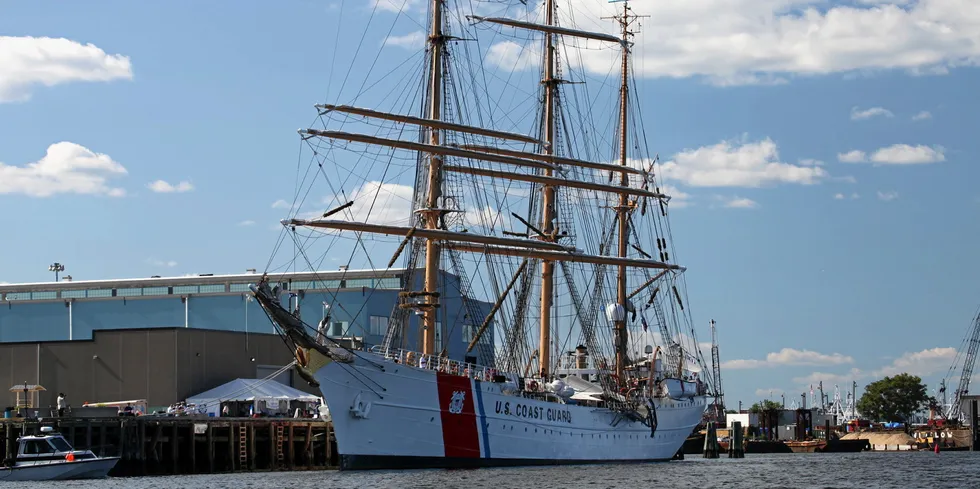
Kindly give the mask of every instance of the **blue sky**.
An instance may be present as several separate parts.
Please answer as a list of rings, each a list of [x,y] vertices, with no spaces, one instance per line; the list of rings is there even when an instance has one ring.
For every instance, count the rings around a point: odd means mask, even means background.
[[[689,268],[687,278],[694,319],[700,326],[717,319],[728,402],[752,402],[773,392],[795,398],[812,383],[866,383],[882,375],[910,370],[935,384],[949,366],[977,307],[974,283],[980,267],[975,251],[980,205],[977,128],[980,110],[980,5],[964,0],[819,2],[806,0],[697,0],[677,6],[635,1],[634,11],[652,16],[643,24],[636,63],[650,145],[665,162],[662,173],[675,195],[672,223],[680,261]],[[372,18],[360,56],[388,67],[411,58],[424,22],[424,2],[391,0],[374,7],[369,2],[294,0],[279,2],[0,2],[0,191],[0,282],[49,281],[48,263],[60,261],[75,279],[242,272],[247,268],[264,268],[277,237],[273,228],[286,211],[272,203],[292,199],[300,144],[295,129],[311,125],[314,103],[351,100],[368,74],[362,62],[351,67],[352,50]],[[574,0],[565,12],[590,29],[611,29],[596,17],[609,12],[605,1]],[[475,2],[479,8],[499,12],[499,3]],[[380,47],[386,35],[401,41]]]

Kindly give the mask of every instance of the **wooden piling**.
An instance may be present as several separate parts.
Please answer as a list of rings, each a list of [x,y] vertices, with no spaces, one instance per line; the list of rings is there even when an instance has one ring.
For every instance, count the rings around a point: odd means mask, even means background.
[[[138,441],[138,459],[140,462],[141,467],[140,472],[142,475],[146,475],[147,471],[146,463],[147,459],[146,452],[146,446],[147,442],[146,435],[146,424],[140,419],[135,419],[134,426],[137,431]]]
[[[715,422],[708,422],[703,451],[703,458],[719,458],[719,445],[717,439],[717,434]]]
[[[740,422],[736,421],[731,424],[732,426],[728,454],[729,458],[744,458],[743,430]]]
[[[86,434],[85,449],[92,449],[92,419],[87,419],[86,422]]]
[[[215,444],[214,435],[214,425],[208,425],[206,433],[207,445],[207,453],[209,468],[209,473],[214,473],[215,469],[215,451],[214,442]]]
[[[329,465],[333,465],[333,425],[329,424],[323,430],[323,450],[326,454],[327,458],[324,464]]]
[[[236,466],[236,460],[235,445],[236,447],[235,438],[236,429],[237,425],[234,423],[229,423],[228,430],[228,434],[227,451],[229,462],[229,471],[234,473]]]
[[[255,471],[256,467],[256,444],[255,433],[256,435],[255,426],[253,423],[249,423],[248,428],[248,434],[247,438],[248,446],[249,470]]]
[[[304,465],[308,470],[312,468],[314,464],[313,459],[312,443],[313,439],[313,433],[312,424],[307,424],[306,427],[305,441],[304,458]]]
[[[291,470],[295,469],[295,453],[294,430],[294,426],[291,422],[288,426],[288,469]]]
[[[196,426],[193,422],[190,426],[188,441],[189,439],[191,469],[190,473],[196,474],[198,469],[198,465],[196,457]]]
[[[269,423],[269,462],[268,468],[271,470],[275,470],[277,467],[277,449],[276,445],[277,441],[276,430],[276,422]]]
[[[171,429],[170,441],[171,455],[172,473],[175,475],[179,473],[179,447],[178,424],[174,423]]]

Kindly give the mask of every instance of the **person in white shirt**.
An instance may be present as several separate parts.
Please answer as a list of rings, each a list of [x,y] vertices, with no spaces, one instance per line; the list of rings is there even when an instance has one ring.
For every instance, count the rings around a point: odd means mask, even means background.
[[[65,393],[59,393],[57,400],[58,416],[63,418],[65,409]]]

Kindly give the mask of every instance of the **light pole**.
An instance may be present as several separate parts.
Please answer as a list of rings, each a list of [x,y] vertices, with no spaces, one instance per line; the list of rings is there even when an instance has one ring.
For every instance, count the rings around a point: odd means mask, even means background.
[[[64,271],[65,270],[65,266],[64,265],[57,262],[54,263],[50,265],[49,266],[49,271],[54,272],[56,277],[55,281],[57,282],[59,279],[59,273]]]

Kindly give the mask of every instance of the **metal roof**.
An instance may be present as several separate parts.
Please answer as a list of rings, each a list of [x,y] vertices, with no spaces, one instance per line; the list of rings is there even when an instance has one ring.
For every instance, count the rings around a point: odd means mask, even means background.
[[[77,280],[67,281],[9,284],[0,285],[0,293],[88,289],[198,285],[257,282],[261,276],[260,272],[239,274],[217,275],[205,274],[175,277],[162,277],[98,280]],[[357,279],[397,277],[404,273],[407,268],[394,268],[385,270],[343,270],[273,273],[269,273],[270,280],[284,281]]]

